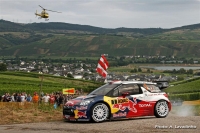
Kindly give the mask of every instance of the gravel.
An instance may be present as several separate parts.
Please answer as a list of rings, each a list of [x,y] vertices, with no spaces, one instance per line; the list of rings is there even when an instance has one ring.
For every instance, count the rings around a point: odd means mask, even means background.
[[[170,113],[166,118],[162,118],[148,117],[138,118],[126,119],[120,120],[106,121],[102,123],[77,122],[71,122],[57,121],[53,122],[35,123],[18,124],[6,125],[0,125],[0,132],[5,133],[21,133],[25,132],[32,133],[67,133],[100,133],[104,132],[109,133],[119,133],[146,132],[154,132],[152,133],[159,132],[157,133],[164,132],[166,133],[171,132],[180,133],[184,132],[195,133],[200,133],[200,116],[177,116],[175,115]]]

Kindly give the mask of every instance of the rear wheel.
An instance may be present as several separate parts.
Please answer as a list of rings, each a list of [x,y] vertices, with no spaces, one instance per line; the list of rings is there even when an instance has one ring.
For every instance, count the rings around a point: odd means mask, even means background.
[[[158,118],[163,118],[167,116],[169,112],[169,109],[167,101],[163,100],[160,101],[159,100],[156,104],[155,109],[155,116]]]
[[[108,105],[106,105],[103,103],[98,103],[94,105],[92,111],[92,117],[93,121],[97,122],[101,122],[106,120],[108,118],[109,114],[109,110],[107,106]]]

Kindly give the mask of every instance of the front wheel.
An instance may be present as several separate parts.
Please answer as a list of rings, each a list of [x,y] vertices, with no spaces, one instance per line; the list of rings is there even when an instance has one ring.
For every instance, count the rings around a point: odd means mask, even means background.
[[[169,112],[169,109],[167,101],[161,100],[162,101],[158,101],[156,104],[155,109],[155,116],[158,118],[163,118],[167,116]]]
[[[98,103],[94,105],[92,109],[92,117],[93,121],[97,122],[101,122],[105,120],[106,120],[109,115],[109,110],[107,106],[108,105],[106,105],[103,103]]]

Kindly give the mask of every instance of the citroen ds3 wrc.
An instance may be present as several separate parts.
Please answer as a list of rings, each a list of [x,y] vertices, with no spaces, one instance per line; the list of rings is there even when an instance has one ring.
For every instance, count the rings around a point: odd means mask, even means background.
[[[155,116],[158,118],[162,118],[166,117],[171,109],[171,104],[166,93],[160,90],[156,83],[139,81],[114,81],[106,84],[96,89],[87,95],[85,96],[80,96],[65,103],[63,107],[63,119],[71,121],[89,121],[91,120],[95,122],[102,122],[109,119],[110,120],[114,119],[127,118],[147,116]]]

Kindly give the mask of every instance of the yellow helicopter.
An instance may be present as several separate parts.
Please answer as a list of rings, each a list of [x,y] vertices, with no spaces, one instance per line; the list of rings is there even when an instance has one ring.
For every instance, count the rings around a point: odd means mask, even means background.
[[[47,22],[49,19],[48,20],[49,16],[49,15],[46,11],[46,10],[49,11],[60,13],[62,12],[60,12],[46,9],[39,5],[43,10],[40,15],[38,12],[37,14],[37,9],[35,14],[37,16],[35,17],[39,16],[38,19],[42,19],[43,17]]]

